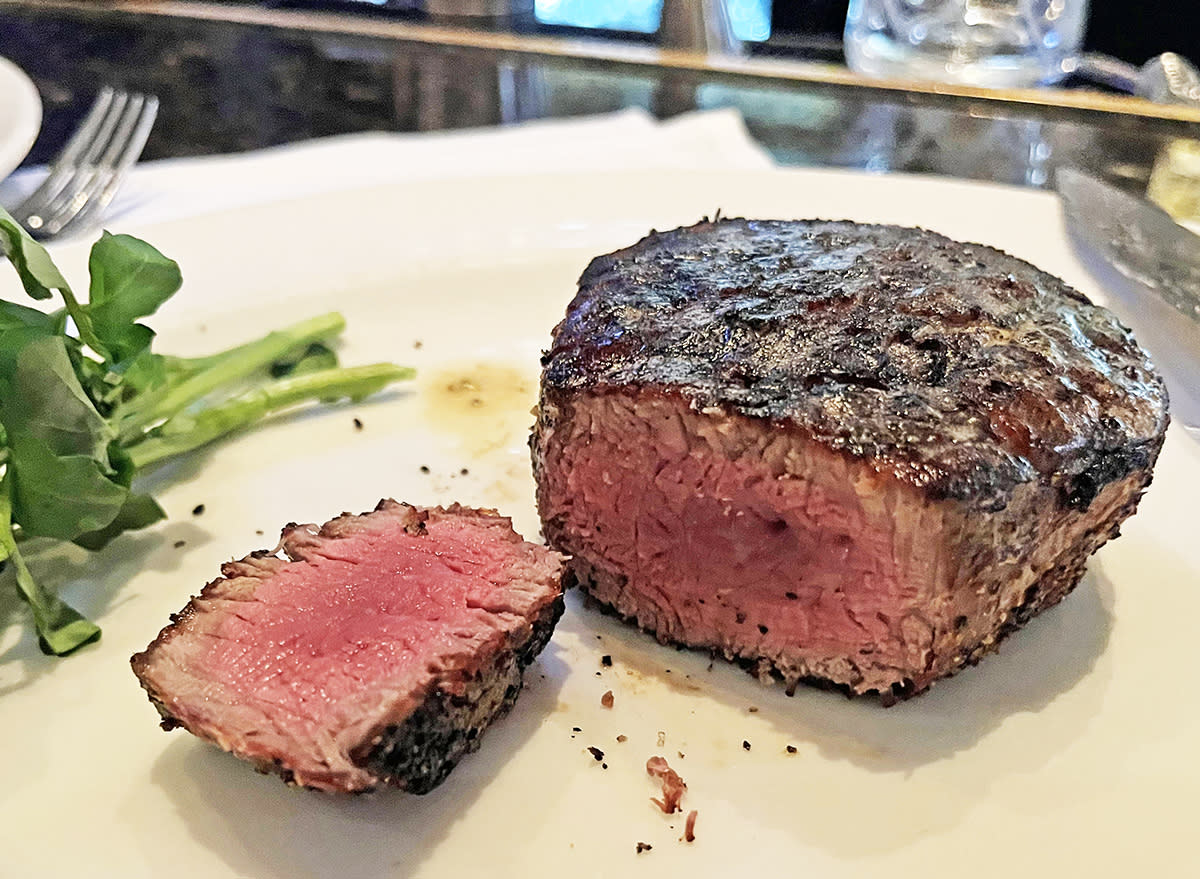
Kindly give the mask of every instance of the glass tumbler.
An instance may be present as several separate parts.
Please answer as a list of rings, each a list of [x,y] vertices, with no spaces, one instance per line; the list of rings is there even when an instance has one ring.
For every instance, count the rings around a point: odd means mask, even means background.
[[[1081,50],[1089,0],[850,0],[844,39],[845,58],[852,70],[869,75],[897,79],[933,80],[995,88],[1027,87],[1054,83],[1074,70]]]

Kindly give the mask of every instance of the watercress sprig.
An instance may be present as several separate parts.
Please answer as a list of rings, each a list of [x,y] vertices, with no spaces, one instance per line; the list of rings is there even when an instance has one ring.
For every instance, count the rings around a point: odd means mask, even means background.
[[[338,313],[310,318],[256,340],[207,357],[180,359],[151,351],[155,333],[141,321],[155,313],[182,286],[179,266],[147,243],[131,236],[103,233],[90,252],[88,297],[79,299],[47,252],[0,208],[0,252],[14,266],[26,294],[42,303],[58,294],[62,308],[45,310],[0,298],[0,565],[12,571],[18,592],[29,605],[42,649],[62,656],[99,637],[101,630],[37,581],[20,553],[21,542],[36,537],[68,541],[97,550],[126,530],[144,528],[166,516],[155,499],[132,488],[137,472],[251,425],[269,415],[306,402],[362,398],[415,374],[412,369],[387,363],[341,369],[330,345],[345,327]]]

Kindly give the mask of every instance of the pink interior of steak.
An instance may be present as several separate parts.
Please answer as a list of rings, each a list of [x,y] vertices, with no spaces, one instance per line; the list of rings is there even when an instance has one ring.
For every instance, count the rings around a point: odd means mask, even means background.
[[[242,603],[235,614],[224,617],[213,633],[209,651],[197,658],[195,669],[241,697],[259,699],[320,725],[330,722],[338,704],[357,693],[363,681],[408,673],[431,655],[442,656],[457,649],[463,632],[473,641],[478,624],[490,632],[492,615],[480,610],[497,584],[506,580],[507,559],[496,544],[452,521],[434,524],[430,529],[437,542],[398,531],[354,536],[330,545],[327,552],[284,567],[258,588],[252,601]]]
[[[377,514],[333,520],[319,536],[302,529],[286,534],[285,548],[301,561],[255,558],[227,566],[227,578],[210,586],[184,617],[179,633],[159,644],[149,684],[164,676],[162,662],[174,664],[184,675],[169,675],[168,710],[193,731],[260,763],[281,760],[300,783],[349,789],[371,785],[372,780],[350,763],[348,753],[389,722],[399,722],[424,696],[433,681],[470,673],[557,594],[558,557],[517,539],[505,519],[431,515],[422,534]]]
[[[572,550],[600,569],[623,574],[607,580],[605,600],[667,640],[720,649],[733,655],[772,658],[775,665],[807,664],[806,674],[848,655],[871,654],[870,664],[903,668],[922,664],[931,645],[931,626],[915,611],[946,577],[940,544],[941,512],[918,501],[910,491],[818,447],[801,457],[783,431],[757,430],[753,436],[732,436],[731,421],[681,413],[674,401],[650,398],[634,402],[622,395],[599,395],[577,399],[570,429],[587,441],[563,437],[563,449],[547,456],[544,518],[559,518]]]
[[[575,555],[572,563],[590,593],[667,641],[711,649],[778,671],[788,682],[813,677],[844,685],[857,692],[912,693],[975,659],[1031,614],[1055,603],[1080,579],[1087,556],[1112,535],[1136,504],[1146,475],[1137,473],[1106,487],[1084,513],[1057,504],[1054,489],[1036,483],[1020,486],[1002,510],[989,512],[947,499],[931,500],[919,489],[888,474],[886,460],[863,461],[838,454],[780,424],[717,412],[697,412],[677,396],[647,392],[581,394],[550,402],[538,441],[540,511],[550,544]]]

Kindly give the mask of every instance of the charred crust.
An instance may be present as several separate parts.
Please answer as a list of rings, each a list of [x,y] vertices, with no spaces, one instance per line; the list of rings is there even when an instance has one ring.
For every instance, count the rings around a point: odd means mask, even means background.
[[[188,618],[194,614],[195,610],[194,605],[190,602],[180,611],[169,615],[169,621],[173,624],[185,622]]]
[[[926,688],[919,688],[909,677],[895,683],[888,690],[877,691],[880,702],[883,707],[890,707],[917,694]]]
[[[1165,435],[1152,442],[1140,443],[1130,448],[1118,447],[1108,448],[1094,459],[1089,461],[1084,469],[1070,478],[1060,491],[1062,504],[1069,509],[1086,510],[1104,487],[1136,471],[1144,471],[1148,477],[1162,446]]]
[[[851,458],[877,462],[933,500],[957,499],[989,512],[1003,509],[1018,486],[1039,482],[1055,489],[1065,507],[1085,510],[1103,487],[1153,463],[1167,425],[1165,386],[1149,358],[1115,317],[1060,280],[1011,255],[986,246],[959,242],[925,230],[842,222],[722,219],[649,236],[628,248],[596,258],[581,275],[578,292],[543,359],[543,401],[580,393],[641,391],[679,396],[697,411],[764,420]]]
[[[431,687],[422,703],[402,723],[389,725],[377,735],[367,747],[351,755],[353,760],[382,782],[416,794],[428,793],[440,784],[464,756],[478,748],[484,730],[512,708],[522,687],[524,671],[547,644],[564,609],[563,599],[560,595],[545,607],[533,623],[526,639],[520,644],[506,644],[466,680],[440,681]]]
[[[575,572],[574,566],[569,565],[563,570],[562,581],[562,587],[564,592],[581,585],[578,576]]]
[[[413,536],[423,537],[428,535],[428,531],[427,524],[429,517],[428,511],[421,510],[414,513],[404,525],[405,532]]]

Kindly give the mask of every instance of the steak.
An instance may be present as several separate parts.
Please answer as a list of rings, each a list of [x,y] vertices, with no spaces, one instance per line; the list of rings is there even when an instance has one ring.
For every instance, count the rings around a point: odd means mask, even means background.
[[[523,671],[546,644],[562,611],[562,559],[550,550],[523,541],[497,512],[459,507],[422,509],[388,500],[366,515],[344,514],[321,527],[291,524],[283,530],[279,552],[262,551],[222,566],[222,576],[205,586],[144,651],[132,657],[133,668],[168,729],[180,726],[290,783],[328,791],[361,792],[386,784],[423,794],[441,783],[463,755],[477,748],[484,728],[511,708],[521,687]]]
[[[975,661],[1035,614],[1061,600],[1080,581],[1087,557],[1116,533],[1146,488],[1168,424],[1166,386],[1118,319],[1055,277],[1003,252],[917,229],[820,221],[755,221],[724,219],[666,232],[591,262],[543,360],[539,411],[531,442],[540,516],[549,545],[570,556],[570,577],[599,602],[667,642],[709,650],[785,681],[831,684],[852,694],[877,693],[890,704]]]

